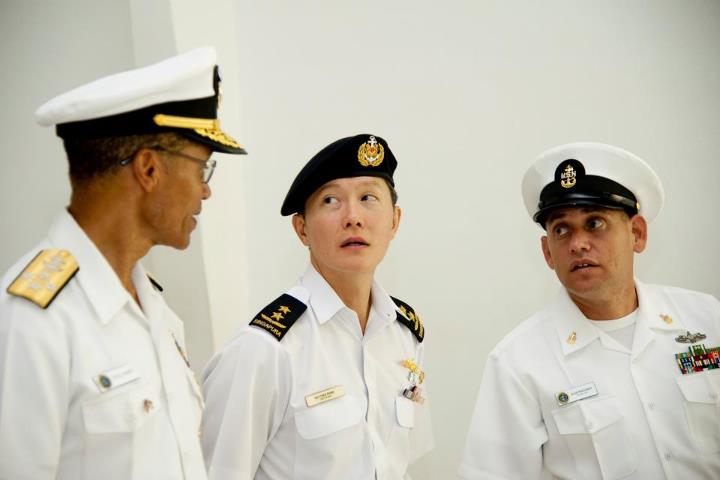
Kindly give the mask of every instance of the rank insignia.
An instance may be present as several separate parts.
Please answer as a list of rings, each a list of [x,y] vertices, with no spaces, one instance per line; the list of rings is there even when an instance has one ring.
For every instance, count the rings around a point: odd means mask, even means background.
[[[306,309],[307,305],[289,294],[283,294],[257,314],[250,324],[260,328],[268,332],[280,341]]]
[[[707,338],[705,334],[699,332],[693,333],[686,331],[686,334],[682,334],[675,338],[675,341],[679,343],[695,343],[706,339]]]
[[[10,285],[6,290],[10,294],[25,298],[31,301],[45,310],[80,268],[78,264],[69,251],[57,249],[42,250],[27,266],[23,271]]]
[[[358,152],[358,160],[361,165],[367,167],[367,166],[376,167],[380,165],[384,158],[384,147],[378,142],[374,136],[370,136],[368,140],[359,147]]]
[[[404,389],[402,395],[404,397],[417,403],[423,404],[425,400],[421,393],[420,385],[424,382],[425,374],[411,358],[400,362],[402,366],[409,370],[408,379],[410,386]]]
[[[701,344],[699,345],[691,345],[686,352],[682,352],[675,354],[676,361],[683,375],[720,368],[720,347],[708,348]]]
[[[418,314],[406,303],[396,298],[392,297],[391,298],[397,306],[399,311],[397,313],[397,321],[409,329],[420,343],[422,343],[424,336],[424,328]]]

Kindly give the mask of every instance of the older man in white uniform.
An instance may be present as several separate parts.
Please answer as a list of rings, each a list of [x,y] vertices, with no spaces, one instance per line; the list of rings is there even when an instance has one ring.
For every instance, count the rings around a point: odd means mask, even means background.
[[[564,289],[549,305],[513,330],[491,353],[487,361],[459,474],[464,479],[674,479],[720,479],[720,354],[720,303],[712,296],[678,288],[645,284],[634,278],[633,258],[647,246],[647,224],[660,210],[663,199],[661,183],[654,171],[637,156],[618,148],[603,144],[581,143],[560,146],[541,155],[525,174],[522,188],[526,206],[532,218],[547,230],[541,245],[548,266],[555,271]]]
[[[159,285],[147,275],[139,260],[156,243],[185,249],[203,201],[210,196],[208,182],[214,166],[210,152],[244,153],[243,148],[217,128],[218,81],[215,50],[205,47],[145,68],[102,78],[53,99],[38,110],[37,117],[42,125],[56,125],[57,134],[63,139],[69,162],[72,195],[69,207],[58,214],[46,237],[4,274],[0,296],[0,478],[4,480],[169,480],[206,478],[199,438],[202,396],[186,358],[182,323],[164,302]]]

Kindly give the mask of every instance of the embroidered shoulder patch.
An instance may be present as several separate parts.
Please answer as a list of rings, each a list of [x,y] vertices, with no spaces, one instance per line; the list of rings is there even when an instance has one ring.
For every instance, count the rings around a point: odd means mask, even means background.
[[[418,342],[422,343],[424,336],[424,328],[418,314],[406,303],[396,298],[391,296],[391,298],[398,307],[400,311],[397,314],[397,321],[407,327],[413,334],[417,338]]]
[[[307,305],[289,294],[283,294],[257,314],[250,324],[260,328],[268,332],[280,341],[306,309]]]
[[[59,249],[49,249],[40,251],[6,290],[9,294],[25,298],[36,304],[43,309],[47,308],[79,269],[78,263],[68,251]]]

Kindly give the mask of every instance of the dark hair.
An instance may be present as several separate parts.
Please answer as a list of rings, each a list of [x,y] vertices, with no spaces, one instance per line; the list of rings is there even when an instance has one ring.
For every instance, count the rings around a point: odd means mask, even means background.
[[[68,158],[70,179],[73,186],[79,186],[91,180],[107,176],[116,172],[120,166],[121,161],[133,155],[141,148],[155,148],[159,147],[169,150],[179,150],[192,142],[178,133],[172,132],[91,139],[64,139],[64,147]]]

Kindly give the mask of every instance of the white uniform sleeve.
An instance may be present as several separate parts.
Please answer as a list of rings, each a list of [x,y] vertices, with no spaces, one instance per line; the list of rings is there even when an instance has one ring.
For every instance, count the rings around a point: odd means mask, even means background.
[[[497,355],[491,354],[487,361],[459,472],[460,478],[478,480],[504,479],[530,480],[543,478],[542,453],[542,446],[548,438],[539,403],[532,393],[520,381],[511,370],[506,367]]]
[[[0,309],[0,478],[18,480],[49,480],[55,478],[60,455],[62,438],[68,409],[69,359],[65,334],[61,324],[40,308],[22,299],[4,299]]]
[[[249,480],[254,478],[266,446],[281,424],[288,407],[292,383],[291,367],[286,353],[274,338],[261,331],[253,331],[249,328],[222,350],[210,361],[203,375],[203,387],[206,404],[203,420],[202,446],[210,480]]]

